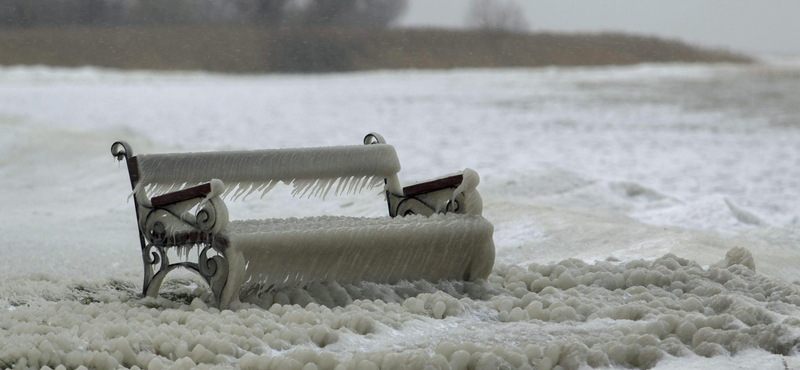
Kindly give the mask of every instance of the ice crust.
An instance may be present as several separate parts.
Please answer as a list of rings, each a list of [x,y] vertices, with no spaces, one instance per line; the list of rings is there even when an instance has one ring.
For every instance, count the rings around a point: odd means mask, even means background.
[[[149,242],[153,239],[148,230],[153,230],[156,222],[161,223],[167,239],[196,230],[186,223],[200,225],[200,230],[227,238],[226,253],[229,273],[221,302],[223,308],[238,300],[243,289],[253,294],[272,289],[321,282],[334,281],[345,284],[367,281],[378,283],[396,283],[403,280],[418,279],[433,281],[462,279],[467,280],[485,279],[491,271],[495,258],[492,224],[478,214],[435,214],[429,217],[418,215],[391,218],[387,216],[374,218],[325,216],[300,218],[230,221],[226,204],[218,197],[226,187],[220,179],[212,179],[212,192],[205,198],[198,198],[171,205],[150,214],[145,199],[140,207],[140,227]],[[478,183],[477,174],[468,169],[467,184],[456,189],[457,193],[468,191],[475,194],[467,198],[475,202],[471,210],[481,210],[480,198],[475,189]],[[179,257],[186,258],[194,245],[183,245],[175,248]],[[198,215],[205,207],[212,207],[215,211],[205,214],[202,220],[192,214],[193,209]]]
[[[227,255],[240,254],[246,266],[231,266],[232,280],[244,282],[245,290],[259,291],[312,282],[334,281],[344,284],[366,281],[381,283],[394,283],[409,279],[422,279],[430,281],[465,279],[470,280],[485,279],[491,271],[494,261],[493,225],[481,216],[454,214],[442,214],[429,217],[421,216],[366,218],[328,216],[304,218],[233,221],[225,232],[230,239]]]
[[[309,148],[274,149],[247,151],[157,154],[143,154],[137,156],[140,176],[136,191],[144,190],[151,197],[192,186],[215,179],[221,179],[227,186],[221,197],[231,196],[233,200],[258,192],[264,195],[280,181],[294,186],[293,195],[325,197],[332,189],[334,194],[357,192],[366,187],[370,188],[383,183],[383,179],[397,174],[401,168],[394,147],[384,144]]]
[[[625,263],[606,261],[590,264],[572,259],[553,264],[497,265],[486,281],[434,284],[422,282],[393,285],[317,283],[305,288],[289,287],[264,293],[256,302],[239,304],[234,311],[211,309],[202,301],[210,295],[206,289],[177,286],[171,288],[186,304],[163,298],[138,299],[133,291],[96,291],[83,303],[66,297],[11,306],[0,313],[0,363],[20,369],[63,366],[104,369],[127,368],[356,369],[428,368],[441,369],[538,369],[622,366],[649,369],[665,358],[728,355],[759,349],[786,356],[798,350],[800,290],[796,285],[774,281],[740,264],[707,268],[670,254],[652,261],[638,260]],[[378,345],[359,346],[354,352],[342,352],[343,344],[393,331],[399,340],[404,332],[430,320],[465,325],[477,330],[486,325],[511,325],[506,336],[489,340],[460,331],[439,334],[427,339],[435,350],[410,349],[400,352]]]

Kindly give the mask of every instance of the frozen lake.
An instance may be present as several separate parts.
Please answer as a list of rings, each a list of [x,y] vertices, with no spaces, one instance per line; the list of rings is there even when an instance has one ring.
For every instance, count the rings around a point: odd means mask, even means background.
[[[103,368],[113,360],[128,367],[188,366],[186,360],[224,367],[248,367],[255,357],[288,357],[323,368],[336,362],[308,360],[322,353],[350,368],[365,360],[391,366],[383,352],[400,352],[441,369],[441,354],[450,367],[459,368],[462,349],[471,368],[573,366],[704,367],[780,368],[800,365],[795,353],[800,332],[800,200],[800,62],[749,65],[648,65],[625,67],[383,72],[300,76],[229,76],[192,73],[121,72],[92,69],[0,68],[0,184],[0,253],[0,364],[32,363],[30,348],[55,355],[36,363],[64,364],[72,350],[83,356],[73,363]],[[370,131],[380,132],[398,151],[404,184],[472,167],[480,174],[485,217],[495,225],[496,267],[488,282],[475,288],[453,283],[347,287],[348,306],[328,309],[320,296],[300,290],[281,292],[269,299],[301,306],[254,307],[218,314],[193,298],[210,299],[195,277],[180,274],[163,289],[172,300],[140,300],[141,260],[126,170],[110,158],[109,147],[116,140],[128,140],[136,153],[271,148],[357,144]],[[232,219],[319,215],[384,216],[385,205],[375,192],[320,200],[293,199],[285,187],[264,198],[229,204]],[[752,252],[757,270],[716,265],[735,246]],[[434,319],[430,306],[445,301],[450,317]],[[482,296],[469,296],[464,289],[481,290]],[[317,315],[312,324],[296,317]],[[193,321],[222,323],[210,328]],[[311,333],[325,332],[320,343]],[[277,368],[286,358],[270,362]],[[575,284],[559,276],[568,273]]]

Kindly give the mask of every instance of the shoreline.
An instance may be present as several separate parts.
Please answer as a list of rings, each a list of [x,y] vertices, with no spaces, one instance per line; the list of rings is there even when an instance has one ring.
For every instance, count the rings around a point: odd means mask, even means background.
[[[125,70],[180,71],[202,71],[241,74],[345,72],[352,71],[493,68],[628,65],[651,63],[752,63],[758,59],[729,51],[700,48],[679,41],[617,33],[579,34],[534,33],[526,34],[507,34],[435,29],[309,29],[295,30],[245,26],[171,26],[167,27],[92,27],[12,28],[0,29],[0,65],[43,65],[57,67],[76,67],[89,66]]]

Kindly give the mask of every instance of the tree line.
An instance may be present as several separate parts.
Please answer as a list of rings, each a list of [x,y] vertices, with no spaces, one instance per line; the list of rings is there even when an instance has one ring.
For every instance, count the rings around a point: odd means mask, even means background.
[[[278,27],[309,26],[370,27],[382,28],[389,25],[404,13],[408,0],[0,0],[0,27],[26,27],[80,25],[103,26],[173,24],[255,24]]]

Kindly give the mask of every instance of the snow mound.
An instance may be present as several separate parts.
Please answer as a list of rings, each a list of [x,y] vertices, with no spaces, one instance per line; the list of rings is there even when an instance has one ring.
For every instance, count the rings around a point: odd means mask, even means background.
[[[0,364],[25,368],[55,367],[113,369],[118,367],[160,369],[174,368],[311,369],[369,369],[388,368],[493,369],[498,368],[537,369],[623,366],[649,369],[665,358],[727,355],[757,349],[784,356],[798,349],[800,287],[755,273],[750,252],[736,247],[727,254],[725,266],[703,267],[692,261],[669,254],[652,261],[638,260],[625,263],[605,261],[589,264],[572,258],[553,264],[497,266],[486,282],[406,282],[396,285],[318,283],[303,289],[290,287],[266,293],[252,303],[241,303],[234,311],[209,308],[207,289],[173,284],[164,287],[166,299],[139,299],[131,288],[118,284],[98,289],[78,301],[73,292],[45,300],[34,298],[22,302],[19,298],[26,292],[2,289],[0,319]],[[503,325],[507,330],[493,332],[487,339],[480,330],[489,325]],[[40,290],[31,286],[30,297]]]

